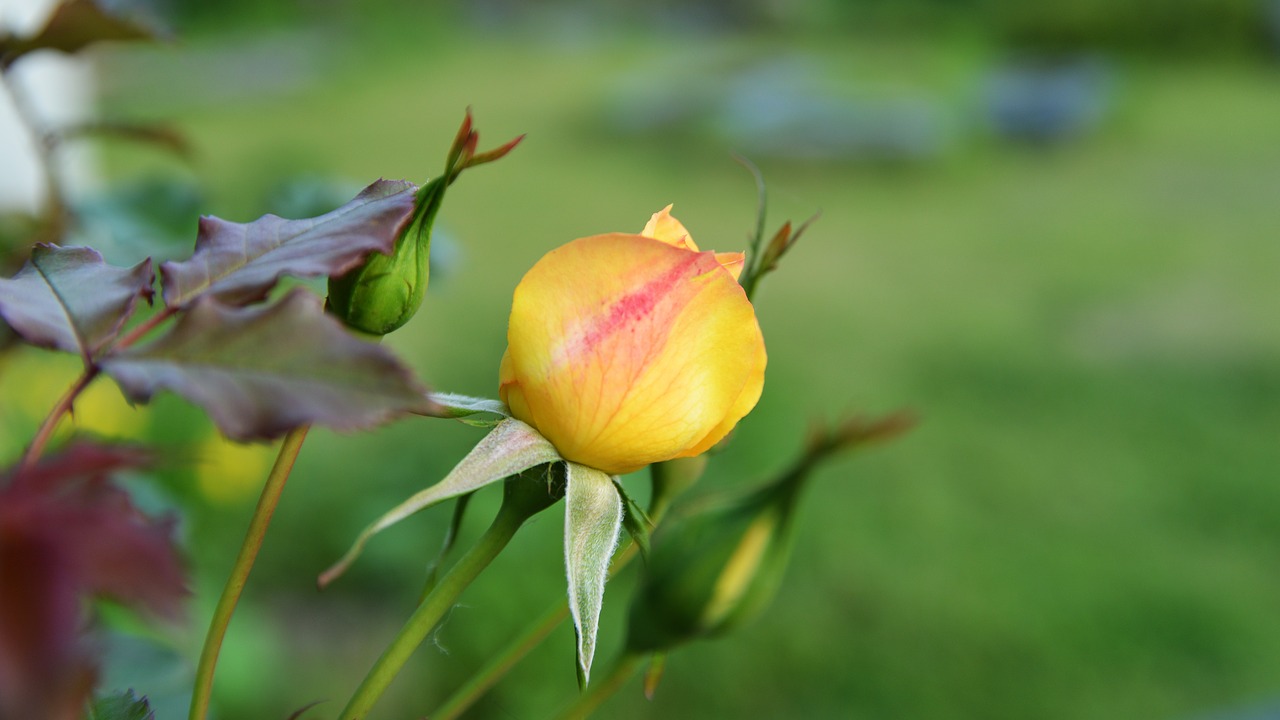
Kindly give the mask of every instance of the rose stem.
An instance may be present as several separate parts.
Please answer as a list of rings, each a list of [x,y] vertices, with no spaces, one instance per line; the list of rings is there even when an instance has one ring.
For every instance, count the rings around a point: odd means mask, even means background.
[[[410,657],[467,588],[503,549],[526,520],[552,503],[545,490],[545,485],[517,475],[506,482],[503,504],[493,522],[473,547],[455,564],[419,606],[371,669],[340,715],[340,720],[356,720],[365,718],[374,705]]]
[[[305,439],[309,428],[304,425],[289,432],[282,442],[277,459],[267,478],[238,555],[214,611],[198,664],[189,715],[190,720],[205,720],[210,702],[214,672],[221,646],[237,604],[251,571],[286,482]]]
[[[18,466],[25,469],[31,467],[40,457],[63,415],[70,413],[77,398],[100,373],[102,368],[86,358],[85,368],[80,376],[54,406],[41,425]],[[172,308],[165,308],[135,328],[126,336],[117,341],[114,349],[122,349],[132,344],[176,311]]]

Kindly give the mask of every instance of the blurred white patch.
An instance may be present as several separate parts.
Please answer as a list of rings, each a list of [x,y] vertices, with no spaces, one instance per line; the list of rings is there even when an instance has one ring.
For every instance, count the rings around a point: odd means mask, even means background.
[[[83,121],[91,117],[93,72],[89,62],[84,56],[68,56],[53,52],[39,51],[23,57],[10,68],[6,80],[23,98],[40,125],[39,131]],[[0,211],[18,210],[35,213],[45,201],[46,179],[39,160],[38,139],[21,121],[10,92],[0,93]],[[55,5],[57,0],[0,0],[0,25],[6,33],[27,34],[38,32]],[[92,178],[92,159],[88,149],[78,146],[60,148],[56,160],[70,191],[88,184]]]

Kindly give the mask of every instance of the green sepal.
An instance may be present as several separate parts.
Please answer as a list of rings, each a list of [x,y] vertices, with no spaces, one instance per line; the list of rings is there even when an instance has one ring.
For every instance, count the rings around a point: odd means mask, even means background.
[[[643,683],[645,698],[651,701],[655,697],[658,686],[664,674],[667,656],[666,653],[660,652],[652,655],[644,676]]]
[[[456,419],[466,424],[478,427],[491,427],[512,416],[509,410],[501,401],[485,398],[480,398],[450,393],[428,393],[427,398],[431,403],[417,414],[450,419]],[[492,418],[477,419],[473,416],[482,414],[497,416]]]
[[[533,428],[518,420],[511,418],[501,422],[473,448],[471,452],[440,482],[414,495],[382,516],[362,531],[349,551],[334,565],[319,576],[318,585],[323,588],[343,573],[353,563],[372,536],[419,511],[449,499],[463,495],[537,465],[559,461],[560,457],[554,446]]]
[[[624,516],[622,499],[614,479],[602,471],[567,461],[565,540],[565,557],[568,585],[569,607],[574,623],[577,640],[577,673],[580,687],[586,688],[596,647],[596,638],[605,585],[612,556],[617,544]]]
[[[636,543],[643,560],[647,563],[650,549],[650,537],[654,526],[654,522],[638,503],[627,492],[615,476],[614,480],[616,488],[623,501],[623,524],[632,540]]]

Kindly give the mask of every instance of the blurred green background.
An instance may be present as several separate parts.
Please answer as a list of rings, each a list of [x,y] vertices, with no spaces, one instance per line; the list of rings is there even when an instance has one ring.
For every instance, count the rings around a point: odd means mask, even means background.
[[[770,186],[770,224],[823,214],[756,299],[771,358],[764,397],[695,493],[759,483],[789,461],[813,419],[913,408],[923,423],[899,442],[824,467],[807,495],[788,579],[765,618],[731,637],[677,651],[653,702],[631,684],[599,713],[608,718],[1245,718],[1280,712],[1280,3],[1246,0],[1030,3],[973,0],[621,3],[610,12],[588,2],[267,3],[231,1],[160,6],[180,38],[167,46],[116,48],[97,57],[102,116],[169,120],[190,137],[196,156],[186,165],[153,151],[112,145],[100,154],[110,181],[93,241],[119,262],[188,253],[198,212],[235,220],[324,212],[376,177],[424,180],[438,169],[465,107],[472,106],[485,148],[527,132],[527,141],[500,163],[468,173],[450,192],[440,222],[444,235],[424,310],[387,342],[437,389],[493,397],[512,288],[547,250],[581,235],[638,229],[668,202],[704,249],[739,250],[754,222],[755,188],[731,152],[753,158]],[[412,608],[450,510],[435,508],[378,537],[347,577],[318,594],[313,580],[372,518],[443,475],[481,435],[478,429],[414,418],[365,435],[311,434],[225,645],[214,697],[218,718],[281,718],[312,700],[327,700],[306,717],[332,717]],[[225,444],[198,413],[173,398],[133,411],[104,383],[81,406],[77,422],[90,431],[166,442],[182,460],[157,483],[137,484],[156,504],[179,503],[196,585],[188,626],[157,633],[182,659],[178,665],[144,645],[120,642],[108,678],[152,694],[164,718],[180,716],[189,669],[274,451]],[[473,588],[384,699],[377,717],[422,717],[511,636],[564,592],[559,512],[538,517]],[[572,630],[564,628],[473,710],[472,718],[543,718],[575,697]],[[1,372],[5,458],[15,457],[76,366],[23,350]],[[608,587],[597,664],[605,668],[620,644],[634,569]],[[499,493],[481,493],[462,543],[482,531]],[[119,222],[118,202],[149,207],[145,222]],[[648,483],[640,473],[626,482],[643,497]]]

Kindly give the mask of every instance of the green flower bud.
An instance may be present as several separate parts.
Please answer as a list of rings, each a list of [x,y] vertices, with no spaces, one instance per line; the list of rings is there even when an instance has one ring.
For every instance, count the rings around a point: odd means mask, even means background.
[[[717,506],[689,517],[658,537],[643,581],[634,599],[630,612],[628,649],[635,652],[663,652],[689,640],[720,635],[756,616],[772,599],[782,579],[790,552],[795,504],[806,473],[789,476],[726,505]]]
[[[657,534],[645,576],[633,599],[629,621],[628,651],[636,654],[661,653],[690,640],[724,634],[757,616],[771,601],[783,579],[793,539],[795,509],[801,491],[816,465],[833,455],[896,437],[915,424],[910,414],[900,413],[874,420],[852,417],[833,427],[817,429],[804,453],[780,478],[742,497],[692,513]],[[655,473],[655,496],[679,486],[678,476]],[[686,468],[696,478],[700,468]],[[657,674],[652,675],[647,687],[656,681]]]
[[[329,279],[328,310],[353,329],[372,335],[381,336],[398,329],[410,320],[421,305],[429,281],[429,260],[432,226],[447,184],[444,175],[433,180],[418,191],[414,217],[398,237],[392,255],[373,253],[359,266],[339,277]]]
[[[422,303],[429,281],[429,262],[432,228],[447,189],[465,169],[496,160],[504,156],[523,139],[523,135],[491,151],[477,154],[478,134],[473,128],[469,110],[448,154],[444,173],[421,187],[416,195],[414,216],[398,237],[391,255],[372,252],[360,266],[339,277],[329,278],[328,310],[358,332],[381,336],[400,328],[412,318]]]

